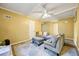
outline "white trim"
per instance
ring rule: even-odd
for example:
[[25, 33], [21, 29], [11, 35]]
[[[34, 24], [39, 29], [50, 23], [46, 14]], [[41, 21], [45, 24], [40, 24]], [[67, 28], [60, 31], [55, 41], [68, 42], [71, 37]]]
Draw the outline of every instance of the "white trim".
[[25, 15], [22, 13], [15, 11], [2, 7], [0, 7], [2, 9], [12, 12], [16, 14], [17, 14], [24, 16], [28, 16], [26, 15]]
[[29, 40], [23, 40], [25, 41], [21, 41], [11, 44], [12, 45], [16, 45], [21, 43], [31, 41]]
[[54, 15], [58, 15], [71, 10], [75, 9], [77, 7], [73, 7], [68, 9], [55, 13], [54, 14]]

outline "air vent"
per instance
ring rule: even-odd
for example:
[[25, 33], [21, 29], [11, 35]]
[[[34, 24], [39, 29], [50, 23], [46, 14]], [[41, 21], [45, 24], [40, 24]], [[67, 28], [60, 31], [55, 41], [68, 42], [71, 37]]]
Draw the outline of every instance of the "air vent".
[[7, 20], [11, 20], [12, 18], [12, 16], [10, 15], [3, 15], [3, 18]]

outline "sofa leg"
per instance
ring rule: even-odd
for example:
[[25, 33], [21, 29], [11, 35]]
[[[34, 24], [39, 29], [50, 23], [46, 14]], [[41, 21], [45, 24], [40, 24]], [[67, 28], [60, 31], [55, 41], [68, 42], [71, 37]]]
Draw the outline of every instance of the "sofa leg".
[[46, 49], [46, 47], [43, 48]]
[[58, 56], [59, 56], [58, 52], [57, 55]]
[[34, 41], [31, 42], [34, 43]]
[[37, 45], [40, 46], [40, 44]]

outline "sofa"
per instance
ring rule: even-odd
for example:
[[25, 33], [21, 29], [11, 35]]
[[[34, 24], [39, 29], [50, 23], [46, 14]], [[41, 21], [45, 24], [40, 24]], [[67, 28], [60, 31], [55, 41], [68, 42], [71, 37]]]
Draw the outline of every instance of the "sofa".
[[58, 57], [61, 53], [62, 48], [64, 44], [64, 35], [60, 35], [57, 37], [53, 37], [50, 39], [44, 42], [44, 48], [53, 52], [57, 54]]
[[39, 46], [42, 44], [43, 44], [44, 38], [40, 37], [33, 37], [32, 39], [32, 43], [33, 43]]
[[43, 42], [51, 38], [53, 36], [49, 35], [44, 35], [46, 36], [37, 36], [32, 38], [32, 43], [37, 44], [39, 47], [42, 43], [43, 45]]

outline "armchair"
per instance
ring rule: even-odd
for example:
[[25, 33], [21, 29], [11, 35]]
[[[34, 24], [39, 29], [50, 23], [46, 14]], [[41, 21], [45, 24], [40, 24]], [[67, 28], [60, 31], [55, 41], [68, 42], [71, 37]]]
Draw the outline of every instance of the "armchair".
[[44, 48], [56, 53], [58, 57], [61, 53], [61, 51], [64, 44], [64, 35], [60, 35], [60, 38], [59, 36], [55, 42], [52, 42], [52, 39], [49, 43], [49, 40], [44, 42]]

